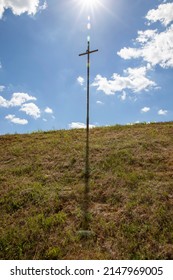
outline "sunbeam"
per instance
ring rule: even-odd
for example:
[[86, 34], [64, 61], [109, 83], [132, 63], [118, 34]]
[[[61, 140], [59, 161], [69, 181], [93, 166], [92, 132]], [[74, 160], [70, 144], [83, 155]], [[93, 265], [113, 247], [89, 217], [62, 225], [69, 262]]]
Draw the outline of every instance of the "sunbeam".
[[102, 4], [100, 0], [77, 0], [75, 1], [76, 3], [80, 8], [80, 13], [82, 13], [84, 11], [88, 12], [88, 13], [93, 15], [97, 8], [98, 9], [101, 5], [102, 7]]
[[99, 0], [81, 0], [79, 1], [81, 5], [82, 5], [86, 8], [91, 8], [92, 9], [97, 6], [100, 2]]

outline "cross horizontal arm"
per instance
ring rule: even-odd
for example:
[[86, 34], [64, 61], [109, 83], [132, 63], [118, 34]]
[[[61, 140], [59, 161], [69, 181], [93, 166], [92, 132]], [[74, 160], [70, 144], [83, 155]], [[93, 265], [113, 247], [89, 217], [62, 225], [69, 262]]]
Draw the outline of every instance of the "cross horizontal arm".
[[78, 55], [81, 56], [86, 55], [92, 53], [99, 51], [97, 50], [99, 49], [91, 51], [88, 52], [88, 51], [84, 53]]
[[97, 52], [99, 50], [97, 49], [95, 50], [88, 52], [90, 53]]

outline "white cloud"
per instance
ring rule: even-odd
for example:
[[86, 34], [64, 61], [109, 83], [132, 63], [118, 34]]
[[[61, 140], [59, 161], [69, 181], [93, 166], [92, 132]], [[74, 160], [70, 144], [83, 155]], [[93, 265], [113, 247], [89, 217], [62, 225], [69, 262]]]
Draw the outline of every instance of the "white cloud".
[[152, 39], [157, 33], [158, 30], [156, 29], [154, 30], [148, 30], [142, 31], [138, 31], [138, 39], [137, 37], [136, 41], [143, 44], [148, 42], [148, 40]]
[[39, 10], [45, 10], [48, 6], [47, 2], [46, 1], [43, 3], [44, 4], [39, 6]]
[[0, 98], [0, 107], [7, 107], [5, 108], [14, 107], [20, 106], [24, 103], [28, 101], [35, 100], [36, 100], [36, 98], [27, 94], [28, 93], [13, 93], [12, 98], [9, 100], [4, 99], [1, 95]]
[[77, 82], [82, 86], [83, 86], [85, 81], [83, 77], [80, 76], [77, 78]]
[[168, 111], [166, 110], [161, 109], [158, 111], [158, 115], [167, 115]]
[[1, 85], [0, 86], [0, 92], [2, 92], [5, 88], [5, 86]]
[[35, 100], [36, 100], [36, 98], [32, 96], [30, 96], [26, 93], [13, 93], [11, 100], [10, 99], [9, 104], [11, 107], [20, 106], [24, 103], [28, 101]]
[[92, 86], [96, 86], [98, 91], [99, 91], [99, 90], [104, 92], [105, 94], [110, 95], [115, 94], [115, 91], [112, 84], [114, 82], [106, 79], [108, 78], [104, 77], [102, 77], [102, 76], [98, 74], [95, 78], [94, 83], [93, 81]]
[[159, 5], [157, 9], [153, 9], [148, 12], [146, 16], [146, 19], [152, 22], [156, 22], [159, 21], [165, 26], [166, 26], [173, 21], [173, 3], [165, 3], [167, 4], [163, 4]]
[[96, 103], [100, 105], [104, 105], [105, 104], [101, 101], [97, 101]]
[[28, 124], [28, 121], [25, 119], [16, 118], [15, 115], [8, 115], [4, 118], [6, 119], [13, 123], [17, 124], [24, 125]]
[[127, 97], [127, 95], [125, 91], [123, 91], [122, 95], [120, 97], [122, 101], [125, 101]]
[[41, 114], [40, 109], [33, 103], [26, 103], [25, 105], [24, 103], [20, 109], [20, 111], [23, 111], [24, 112], [28, 115], [34, 118], [35, 119], [40, 118]]
[[[33, 96], [31, 96], [26, 93], [13, 93], [11, 99], [9, 100], [6, 99], [1, 96], [0, 97], [0, 107], [8, 108], [13, 107], [20, 107], [19, 111], [22, 111], [29, 115], [35, 119], [40, 118], [41, 114], [40, 109], [33, 103], [24, 103], [33, 100], [38, 100]], [[5, 118], [7, 119], [14, 123], [22, 124], [26, 124], [26, 120], [24, 119], [20, 119], [15, 117], [15, 115], [9, 115]], [[53, 113], [52, 109], [51, 109], [47, 107], [45, 110], [45, 112], [49, 113]]]
[[123, 71], [126, 76], [121, 76], [118, 74], [114, 73], [110, 80], [100, 75], [97, 75], [93, 83], [92, 82], [92, 86], [96, 86], [98, 91], [102, 91], [107, 95], [113, 95], [117, 92], [120, 92], [126, 89], [130, 89], [134, 92], [139, 92], [143, 90], [147, 91], [150, 88], [156, 86], [155, 82], [150, 80], [146, 75], [148, 70], [147, 67], [142, 67], [138, 68], [129, 68]]
[[139, 43], [139, 47], [129, 48], [125, 47], [116, 53], [124, 59], [132, 59], [141, 58], [152, 66], [160, 65], [162, 68], [166, 68], [173, 67], [173, 24], [168, 26], [173, 20], [173, 3], [160, 4], [157, 9], [150, 10], [146, 15], [146, 19], [152, 22], [160, 21], [166, 28], [160, 32], [156, 29], [150, 29], [143, 31], [138, 31], [138, 36], [135, 43]]
[[141, 109], [142, 114], [143, 113], [146, 113], [150, 111], [150, 108], [149, 107], [145, 107]]
[[40, 2], [40, 0], [1, 0], [0, 3], [0, 17], [1, 19], [6, 8], [7, 9], [11, 9], [14, 15], [20, 15], [26, 12], [29, 15], [35, 15], [40, 9], [44, 9], [48, 6], [47, 5], [45, 0], [44, 4], [39, 6]]
[[[153, 33], [149, 30], [143, 31], [139, 31], [138, 34], [139, 35], [136, 41], [140, 42], [141, 46], [138, 48], [126, 48], [126, 47], [120, 50], [117, 54], [124, 59], [130, 59], [141, 58], [145, 61], [149, 63], [153, 66], [159, 65], [163, 68], [173, 67], [173, 25], [172, 25], [164, 31], [159, 33], [154, 30], [153, 29]], [[149, 33], [150, 31], [150, 35], [149, 37]]]
[[53, 114], [53, 110], [51, 108], [47, 107], [46, 106], [45, 113], [52, 114]]
[[[77, 129], [86, 128], [86, 125], [84, 123], [76, 122], [71, 122], [73, 123], [69, 124], [69, 128], [72, 129]], [[94, 128], [95, 126], [96, 125], [91, 125], [90, 123], [89, 128]]]
[[5, 107], [5, 108], [9, 107], [8, 101], [1, 96], [0, 97], [0, 107]]
[[139, 58], [141, 54], [140, 50], [136, 48], [127, 48], [125, 47], [118, 52], [117, 53], [120, 57], [126, 60], [128, 59], [135, 58]]

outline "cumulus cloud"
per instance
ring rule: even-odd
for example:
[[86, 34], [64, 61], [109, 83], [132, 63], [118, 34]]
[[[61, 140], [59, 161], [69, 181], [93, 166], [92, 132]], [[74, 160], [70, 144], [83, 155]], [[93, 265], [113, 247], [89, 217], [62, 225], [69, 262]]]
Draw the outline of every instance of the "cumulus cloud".
[[159, 21], [165, 26], [166, 26], [173, 21], [173, 3], [167, 3], [159, 5], [157, 9], [153, 9], [148, 12], [146, 16], [146, 19], [152, 22], [156, 22]]
[[16, 115], [12, 115], [10, 114], [6, 116], [5, 119], [6, 119], [13, 123], [17, 124], [24, 125], [28, 124], [28, 121], [25, 119], [21, 119], [14, 116]]
[[5, 108], [9, 107], [8, 101], [1, 96], [0, 97], [0, 107], [5, 107]]
[[47, 2], [46, 1], [41, 5], [39, 6], [39, 10], [45, 10], [48, 6]]
[[166, 110], [161, 109], [158, 111], [158, 115], [167, 115], [168, 111]]
[[80, 76], [77, 78], [77, 82], [82, 86], [83, 86], [85, 81], [83, 77]]
[[36, 105], [33, 103], [25, 103], [27, 104], [23, 104], [20, 109], [20, 111], [22, 111], [26, 113], [28, 115], [34, 118], [35, 119], [36, 119], [40, 118], [41, 114], [40, 110], [37, 105]]
[[[36, 119], [40, 118], [41, 114], [41, 112], [37, 105], [31, 102], [29, 103], [25, 103], [29, 101], [33, 101], [38, 100], [33, 96], [28, 95], [30, 94], [24, 93], [13, 93], [11, 99], [9, 100], [6, 99], [1, 96], [0, 97], [0, 107], [8, 108], [19, 107], [19, 111], [23, 111], [24, 112], [28, 115]], [[5, 118], [7, 119], [13, 123], [22, 124], [27, 124], [28, 122], [27, 120], [23, 119], [16, 118], [15, 115], [9, 115]], [[52, 114], [54, 112], [48, 106], [45, 110], [46, 113]]]
[[117, 53], [120, 57], [126, 60], [128, 59], [135, 58], [139, 58], [141, 54], [140, 49], [134, 48], [129, 48], [125, 47], [118, 52]]
[[95, 102], [99, 105], [104, 105], [104, 103], [103, 102], [98, 100], [98, 101]]
[[120, 97], [122, 100], [126, 100], [126, 95], [125, 90], [130, 90], [135, 93], [143, 91], [147, 91], [152, 88], [158, 88], [155, 82], [150, 79], [149, 75], [149, 71], [154, 70], [155, 66], [159, 65], [163, 68], [168, 68], [173, 67], [173, 24], [171, 24], [173, 20], [173, 3], [163, 3], [157, 7], [157, 9], [150, 10], [145, 17], [151, 25], [152, 22], [160, 21], [165, 28], [161, 30], [155, 29], [149, 29], [142, 31], [143, 30], [138, 31], [138, 35], [134, 43], [134, 47], [125, 47], [120, 50], [117, 54], [122, 58], [126, 60], [131, 59], [142, 59], [147, 65], [136, 68], [129, 68], [124, 71], [124, 75], [122, 76], [116, 73], [112, 75], [111, 79], [97, 75], [92, 85], [97, 87], [97, 89], [102, 91], [108, 95], [113, 95], [117, 92], [124, 92]]
[[120, 97], [122, 101], [125, 101], [127, 97], [127, 94], [124, 90], [122, 94]]
[[121, 76], [118, 74], [114, 73], [111, 78], [110, 80], [100, 75], [97, 75], [93, 83], [92, 82], [92, 86], [96, 86], [98, 91], [102, 91], [107, 95], [113, 95], [117, 92], [120, 92], [126, 89], [129, 89], [136, 93], [141, 91], [143, 90], [147, 91], [150, 88], [156, 86], [156, 83], [148, 78], [147, 75], [147, 71], [148, 71], [147, 67], [141, 67], [139, 68], [127, 68], [124, 72], [125, 76]]
[[5, 108], [14, 107], [20, 106], [24, 103], [28, 101], [35, 100], [36, 100], [36, 98], [27, 94], [28, 93], [13, 93], [12, 98], [9, 100], [7, 100], [1, 96], [0, 97], [0, 107], [7, 107]]
[[28, 93], [13, 93], [11, 100], [10, 99], [9, 104], [11, 107], [20, 106], [24, 103], [28, 101], [35, 100], [36, 100], [36, 98], [27, 94]]
[[0, 3], [0, 18], [2, 18], [4, 11], [9, 8], [10, 9], [11, 9], [14, 15], [20, 15], [24, 13], [26, 13], [29, 15], [35, 15], [40, 9], [44, 9], [47, 7], [46, 0], [41, 6], [40, 2], [42, 1], [38, 0], [1, 0]]
[[150, 30], [144, 31], [139, 31], [138, 34], [139, 35], [136, 40], [136, 41], [140, 42], [141, 47], [137, 48], [126, 48], [126, 47], [120, 50], [117, 54], [124, 59], [132, 59], [141, 58], [145, 61], [149, 63], [153, 66], [159, 65], [163, 68], [173, 67], [173, 25], [171, 25], [168, 29], [164, 31], [159, 33], [158, 31], [154, 30], [153, 33], [151, 32], [149, 34], [153, 36], [148, 36]]
[[2, 92], [5, 88], [5, 86], [1, 85], [0, 86], [0, 92]]
[[145, 18], [151, 22], [149, 23], [159, 21], [165, 26], [165, 30], [160, 32], [156, 29], [150, 29], [143, 31], [138, 31], [138, 36], [135, 41], [139, 43], [139, 47], [131, 48], [124, 47], [124, 48], [120, 50], [117, 54], [124, 59], [131, 59], [142, 58], [146, 62], [153, 66], [159, 65], [163, 68], [173, 67], [173, 24], [168, 26], [173, 20], [173, 3], [165, 3], [167, 4], [162, 4], [158, 6], [158, 8], [154, 10], [150, 10]]
[[149, 107], [145, 107], [141, 109], [142, 114], [143, 113], [146, 113], [150, 111], [150, 108]]
[[45, 113], [52, 114], [53, 114], [53, 110], [51, 108], [47, 107], [46, 106]]
[[[77, 129], [86, 128], [86, 125], [84, 123], [76, 122], [71, 122], [73, 123], [69, 124], [69, 128], [72, 129]], [[89, 128], [93, 128], [96, 126], [91, 124], [90, 123]]]
[[149, 42], [147, 41], [153, 38], [157, 33], [157, 29], [153, 30], [148, 30], [142, 31], [138, 31], [138, 36], [136, 40], [138, 42], [142, 44]]

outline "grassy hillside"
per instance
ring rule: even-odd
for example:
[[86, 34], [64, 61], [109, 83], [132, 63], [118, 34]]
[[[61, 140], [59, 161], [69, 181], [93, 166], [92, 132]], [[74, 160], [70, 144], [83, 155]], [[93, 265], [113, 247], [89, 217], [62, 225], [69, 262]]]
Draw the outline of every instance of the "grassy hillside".
[[78, 233], [81, 227], [82, 214], [81, 207], [84, 187], [85, 149], [85, 130], [56, 131], [21, 135], [10, 135], [0, 136], [0, 259], [173, 259], [173, 123], [160, 123], [148, 125], [142, 124], [131, 126], [119, 126], [90, 129], [90, 158], [91, 166], [90, 189], [90, 210], [89, 217], [91, 230], [96, 234], [87, 238], [82, 238]]

